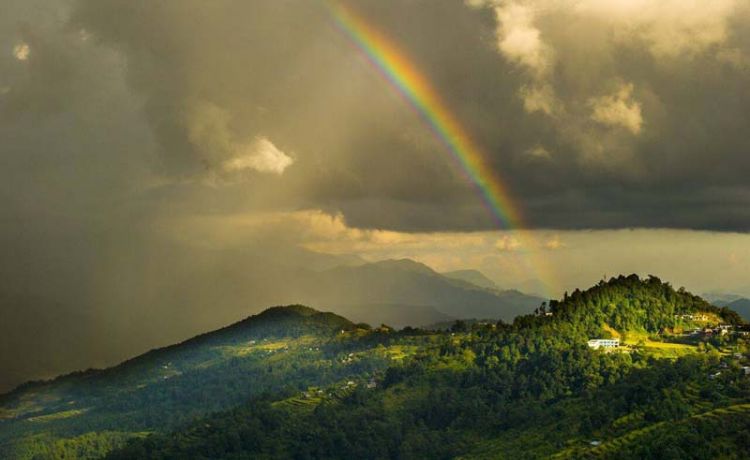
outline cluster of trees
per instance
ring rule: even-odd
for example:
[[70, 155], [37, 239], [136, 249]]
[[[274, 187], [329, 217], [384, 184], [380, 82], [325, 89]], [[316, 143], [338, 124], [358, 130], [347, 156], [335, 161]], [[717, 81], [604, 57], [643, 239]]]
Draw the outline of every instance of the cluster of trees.
[[135, 438], [132, 433], [100, 431], [96, 432], [90, 432], [71, 438], [57, 438], [44, 434], [37, 435], [33, 441], [16, 445], [12, 452], [8, 452], [3, 458], [28, 458], [36, 460], [47, 459], [99, 459], [105, 456], [114, 449], [125, 446], [126, 441]]
[[[286, 408], [273, 406], [270, 399], [257, 399], [240, 408], [201, 420], [176, 433], [156, 435], [133, 443], [109, 455], [111, 459], [150, 458], [450, 458], [468, 453], [480, 436], [501, 436], [505, 432], [535, 432], [539, 437], [534, 445], [508, 445], [506, 453], [528, 451], [531, 457], [549, 455], [562, 449], [570, 439], [579, 439], [586, 445], [590, 439], [615, 438], [645, 428], [641, 441], [624, 443], [616, 450], [621, 458], [711, 458], [695, 456], [696, 452], [733, 453], [739, 458], [748, 455], [747, 430], [750, 412], [736, 413], [730, 409], [735, 396], [747, 396], [749, 389], [737, 376], [720, 384], [705, 377], [714, 364], [715, 357], [696, 355], [635, 370], [616, 383], [544, 403], [532, 397], [511, 397], [505, 403], [489, 382], [464, 381], [465, 372], [452, 372], [450, 377], [410, 376], [379, 391], [357, 390], [343, 400], [320, 405], [310, 413], [295, 413]], [[725, 408], [729, 418], [690, 416], [707, 411], [707, 407]], [[629, 415], [634, 420], [618, 426], [615, 422]], [[584, 447], [570, 451], [572, 459], [583, 453]], [[400, 395], [399, 403], [395, 407], [393, 399]]]

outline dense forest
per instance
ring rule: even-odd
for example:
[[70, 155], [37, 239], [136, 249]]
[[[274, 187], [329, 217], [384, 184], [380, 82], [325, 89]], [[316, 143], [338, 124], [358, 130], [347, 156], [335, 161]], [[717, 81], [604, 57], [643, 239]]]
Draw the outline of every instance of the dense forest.
[[[154, 351], [112, 369], [75, 374], [52, 381], [27, 384], [0, 399], [0, 456], [14, 458], [300, 458], [750, 458], [750, 367], [747, 330], [738, 315], [652, 277], [642, 279], [634, 275], [618, 277], [541, 305], [534, 314], [518, 317], [511, 324], [500, 321], [457, 321], [444, 331], [368, 326], [299, 306], [274, 308], [231, 326], [168, 348]], [[619, 347], [598, 349], [588, 344], [590, 339], [619, 339]]]

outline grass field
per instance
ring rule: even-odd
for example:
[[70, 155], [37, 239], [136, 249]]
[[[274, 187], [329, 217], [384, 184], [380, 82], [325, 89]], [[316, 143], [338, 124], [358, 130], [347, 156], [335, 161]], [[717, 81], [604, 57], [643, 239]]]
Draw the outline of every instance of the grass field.
[[636, 347], [641, 346], [647, 352], [658, 358], [674, 359], [697, 351], [697, 347], [693, 345], [659, 341], [655, 341], [650, 338], [648, 334], [636, 331], [628, 331], [624, 336], [623, 345], [630, 347]]

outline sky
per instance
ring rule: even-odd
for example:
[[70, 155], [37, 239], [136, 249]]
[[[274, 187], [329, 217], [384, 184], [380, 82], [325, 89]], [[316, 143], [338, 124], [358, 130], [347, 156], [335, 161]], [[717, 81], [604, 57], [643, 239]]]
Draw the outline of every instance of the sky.
[[[253, 313], [277, 297], [263, 295], [258, 283], [294, 283], [287, 270], [310, 263], [310, 251], [376, 260], [409, 257], [441, 271], [478, 268], [502, 286], [555, 296], [619, 273], [653, 274], [697, 293], [718, 290], [750, 295], [750, 136], [750, 4], [741, 0], [400, 0], [348, 0], [341, 3], [393, 44], [406, 62], [422, 76], [475, 145], [488, 174], [508, 191], [510, 205], [523, 217], [509, 225], [494, 218], [474, 183], [415, 109], [336, 22], [333, 3], [314, 0], [164, 0], [4, 0], [0, 24], [0, 251], [0, 372], [7, 381], [111, 363], [151, 346], [163, 345]], [[288, 269], [274, 279], [269, 263]]]

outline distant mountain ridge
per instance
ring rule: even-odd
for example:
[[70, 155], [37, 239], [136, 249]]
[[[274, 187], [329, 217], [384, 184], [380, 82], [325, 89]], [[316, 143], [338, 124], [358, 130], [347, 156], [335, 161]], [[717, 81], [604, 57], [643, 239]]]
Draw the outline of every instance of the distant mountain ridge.
[[742, 316], [744, 320], [750, 322], [750, 299], [744, 298], [739, 298], [727, 304], [726, 307], [731, 309], [735, 311]]
[[736, 300], [743, 298], [742, 296], [737, 294], [729, 293], [715, 291], [711, 292], [702, 294], [702, 297], [713, 304], [718, 306], [723, 307]]
[[727, 307], [735, 311], [742, 316], [745, 321], [750, 321], [750, 299], [738, 294], [719, 292], [712, 292], [703, 295], [706, 299], [715, 305], [721, 307]]
[[498, 285], [494, 281], [490, 279], [479, 270], [471, 269], [467, 269], [463, 270], [459, 270], [444, 272], [441, 274], [449, 278], [465, 281], [486, 289], [499, 289]]
[[[517, 316], [530, 313], [546, 299], [511, 290], [503, 291], [482, 287], [465, 280], [448, 277], [421, 263], [408, 259], [382, 261], [354, 266], [341, 266], [311, 274], [300, 295], [307, 303], [336, 311], [340, 305], [350, 316], [357, 316], [354, 306], [392, 305], [432, 307], [440, 314], [412, 326], [421, 326], [446, 320], [446, 316], [452, 318], [472, 318], [512, 320]], [[377, 309], [368, 308], [368, 313], [373, 319], [377, 318]]]

